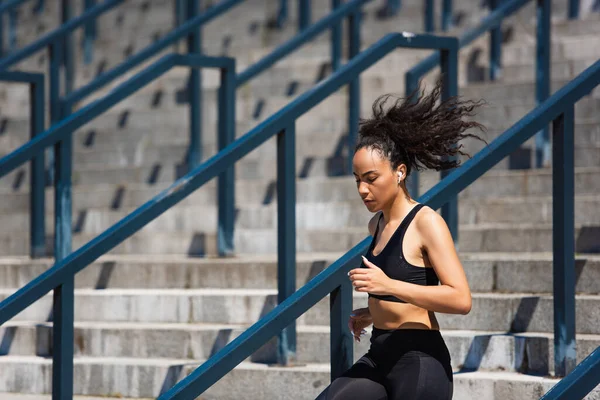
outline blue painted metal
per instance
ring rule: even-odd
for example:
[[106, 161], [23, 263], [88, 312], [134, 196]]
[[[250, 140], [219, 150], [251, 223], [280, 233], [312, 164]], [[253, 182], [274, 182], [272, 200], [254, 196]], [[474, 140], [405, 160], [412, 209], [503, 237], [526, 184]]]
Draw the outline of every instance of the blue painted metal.
[[442, 31], [446, 32], [447, 31], [452, 27], [453, 9], [453, 4], [452, 0], [443, 0], [442, 5]]
[[[96, 21], [92, 21], [85, 25], [84, 32], [83, 48], [84, 56], [84, 62], [86, 65], [91, 63], [93, 60], [94, 43], [96, 35]], [[84, 10], [88, 10], [94, 7], [96, 3], [96, 0], [84, 0]]]
[[[550, 73], [551, 51], [551, 0], [537, 0], [537, 24], [536, 28], [537, 36], [536, 61], [536, 99], [538, 104], [542, 102], [548, 98], [550, 94], [550, 81], [551, 77]], [[545, 126], [536, 136], [535, 141], [535, 163], [537, 168], [550, 164], [551, 150], [549, 127]]]
[[8, 11], [9, 28], [8, 33], [8, 42], [9, 46], [8, 47], [10, 52], [14, 52], [17, 47], [17, 32], [18, 16], [16, 8], [13, 8]]
[[311, 23], [311, 0], [298, 0], [298, 32], [300, 32], [307, 28]]
[[434, 0], [425, 0], [424, 5], [424, 28], [425, 32], [430, 33], [435, 31], [434, 10]]
[[[500, 3], [500, 5], [484, 18], [479, 25], [463, 34], [459, 39], [459, 47], [462, 49], [487, 32], [500, 27], [503, 19], [513, 14], [529, 3], [530, 0], [513, 0]], [[440, 53], [436, 52], [420, 62], [405, 73], [405, 95], [407, 97], [417, 89], [419, 80], [434, 68], [440, 64]], [[408, 190], [413, 198], [417, 198], [419, 194], [419, 174], [416, 170], [411, 173]], [[494, 65], [492, 59], [490, 64]], [[499, 48], [498, 54], [501, 52]]]
[[[415, 75], [412, 71], [405, 72], [405, 98], [411, 98], [411, 96], [419, 96], [416, 92], [418, 89], [419, 77]], [[407, 189], [412, 198], [418, 198], [420, 190], [419, 189], [420, 180], [419, 178], [419, 174], [417, 170], [413, 170], [407, 179]], [[412, 97], [413, 101], [418, 97]], [[437, 52], [434, 54], [439, 55]]]
[[339, 7], [327, 16], [323, 18], [311, 25], [300, 34], [295, 36], [285, 43], [279, 46], [272, 52], [237, 75], [238, 86], [243, 85], [251, 79], [264, 71], [286, 56], [290, 54], [320, 34], [331, 28], [334, 24], [341, 23], [343, 19], [360, 10], [363, 5], [371, 0], [353, 0]]
[[[46, 147], [51, 146], [67, 138], [75, 131], [112, 107], [116, 104], [176, 66], [235, 69], [235, 59], [223, 57], [191, 56], [187, 55], [172, 54], [163, 57], [152, 65], [120, 85], [103, 98], [83, 107], [55, 124], [10, 154], [0, 159], [0, 177], [5, 175], [42, 152]], [[123, 229], [110, 229], [75, 252], [70, 254], [62, 260], [18, 291], [13, 299], [7, 299], [0, 304], [0, 325], [13, 317], [21, 310], [60, 285], [68, 282], [73, 275], [97, 258], [89, 255], [98, 252], [102, 254], [113, 248], [117, 242], [124, 240], [152, 219], [146, 219], [149, 211], [162, 213], [172, 205], [169, 201], [176, 199], [181, 200], [180, 193], [187, 193], [184, 188], [189, 177], [181, 179], [161, 194], [165, 199], [155, 198], [154, 204], [150, 203], [138, 211], [142, 218], [133, 216], [120, 225]], [[225, 167], [212, 175], [210, 179], [214, 178], [225, 169]]]
[[30, 0], [4, 0], [0, 5], [0, 14], [11, 10]]
[[[353, 158], [354, 150], [358, 137], [360, 113], [360, 79], [358, 76], [349, 82], [348, 111], [347, 159], [347, 174], [351, 176], [353, 168]], [[348, 52], [350, 61], [360, 53], [360, 37], [361, 13], [359, 11], [350, 15], [348, 27], [349, 38], [348, 43]]]
[[[52, 289], [65, 282], [91, 262], [113, 248], [203, 184], [215, 177], [317, 104], [398, 46], [417, 48], [442, 44], [457, 50], [457, 39], [422, 35], [408, 38], [399, 34], [390, 34], [360, 54], [319, 85], [299, 96], [296, 100], [176, 182], [170, 187], [53, 267], [0, 303], [0, 324], [4, 323]], [[268, 340], [272, 335], [289, 325], [292, 321], [339, 285], [348, 270], [353, 267], [370, 242], [369, 236], [348, 253], [287, 299], [274, 310], [229, 344], [203, 365], [160, 398], [187, 398], [204, 390]], [[487, 147], [449, 175], [419, 200], [437, 210], [449, 198], [470, 184], [562, 112], [565, 104], [573, 104], [600, 83], [600, 61], [598, 61], [520, 121]], [[165, 67], [172, 65], [183, 56], [174, 55], [161, 60], [161, 64], [145, 70], [143, 76], [137, 75], [102, 99], [78, 111], [4, 158], [0, 160], [0, 176], [33, 157], [46, 146], [55, 143], [71, 132], [143, 85], [166, 71]]]
[[564, 113], [554, 120], [552, 140], [553, 162], [552, 168], [553, 206], [553, 263], [554, 343], [555, 375], [563, 377], [570, 373], [576, 365], [575, 292], [576, 279], [575, 272], [575, 253], [574, 240], [575, 236], [574, 205], [574, 123], [575, 116], [574, 105], [565, 109]]
[[[45, 233], [45, 195], [44, 191], [45, 185], [44, 153], [32, 158], [30, 168], [31, 172], [30, 179], [30, 258], [36, 258], [46, 256]], [[30, 73], [14, 71], [8, 72], [0, 72], [0, 81], [18, 83], [24, 83], [29, 85], [30, 93], [30, 139], [43, 132], [45, 115], [44, 108], [45, 94], [44, 79], [44, 75], [39, 73]]]
[[[0, 13], [0, 58], [4, 56], [4, 17], [2, 13]], [[2, 4], [2, 0], [0, 0], [0, 7]]]
[[578, 0], [569, 0], [568, 17], [570, 19], [577, 19], [579, 18], [580, 8], [580, 1]]
[[[223, 257], [234, 255], [234, 249], [235, 201], [235, 168], [232, 165], [218, 176], [218, 248], [219, 255]], [[221, 69], [221, 85], [219, 89], [219, 102], [220, 106], [218, 109], [219, 115], [218, 120], [219, 150], [223, 150], [235, 140], [235, 121], [236, 79], [235, 62], [230, 65]]]
[[[502, 38], [501, 25], [499, 25], [490, 30], [490, 69], [489, 74], [490, 80], [494, 81], [499, 77], [501, 66], [501, 54]], [[500, 0], [490, 0], [490, 9], [492, 12], [497, 9], [499, 4]]]
[[[277, 136], [277, 179], [278, 237], [278, 305], [295, 292], [296, 274], [296, 179], [295, 121], [289, 127], [281, 131]], [[279, 343], [278, 360], [281, 365], [288, 365], [289, 361], [295, 359], [297, 337], [295, 321], [279, 333]]]
[[386, 4], [387, 10], [389, 15], [397, 15], [400, 10], [401, 10], [402, 4], [400, 0], [387, 0]]
[[[447, 100], [450, 98], [458, 95], [458, 50], [454, 51], [442, 50], [441, 53], [441, 63], [440, 61], [443, 82], [442, 93], [442, 100]], [[448, 201], [442, 206], [442, 215], [447, 224], [455, 243], [458, 243], [459, 234], [458, 223], [459, 219], [458, 214], [458, 195], [448, 197]], [[442, 180], [450, 173], [449, 169], [441, 172]], [[450, 160], [456, 160], [457, 156], [443, 158]]]
[[288, 19], [288, 0], [280, 0], [279, 5], [279, 9], [276, 18], [276, 27], [281, 29], [284, 26]]
[[[75, 70], [73, 49], [72, 42], [72, 38], [70, 34], [65, 34], [62, 38], [63, 44], [63, 48], [62, 50], [64, 59], [63, 63], [65, 79], [64, 83], [65, 93], [70, 93], [73, 88]], [[72, 19], [72, 7], [71, 0], [61, 0], [61, 17], [63, 25]]]
[[125, 73], [145, 62], [150, 58], [158, 54], [171, 45], [193, 33], [198, 27], [206, 23], [228, 11], [234, 6], [240, 4], [245, 0], [226, 0], [215, 5], [198, 16], [188, 20], [179, 27], [165, 35], [158, 41], [129, 58], [124, 62], [102, 74], [90, 83], [74, 91], [63, 99], [68, 103], [74, 104], [121, 76]]
[[[339, 67], [341, 63], [342, 43], [341, 37], [342, 37], [342, 23], [332, 24], [331, 37], [331, 56], [332, 60], [331, 63], [333, 71], [336, 71]], [[332, 0], [332, 10], [338, 9], [342, 4], [342, 0]]]
[[[202, 160], [201, 134], [202, 128], [202, 78], [200, 69], [195, 68], [190, 70], [190, 75], [188, 81], [187, 92], [189, 96], [190, 134], [189, 144], [186, 161], [188, 170], [194, 169]], [[201, 54], [202, 39], [200, 26], [197, 26], [195, 30], [187, 37], [187, 50], [188, 54]], [[196, 17], [199, 13], [199, 0], [187, 0], [186, 20]]]
[[[44, 153], [42, 152], [32, 159], [30, 168], [31, 172], [30, 179], [30, 258], [36, 258], [46, 256], [45, 229], [45, 166]], [[31, 132], [30, 139], [34, 139], [36, 136], [44, 131], [45, 111], [45, 107], [44, 103], [45, 99], [44, 76], [41, 74], [37, 74], [36, 80], [30, 84], [30, 101], [31, 107], [30, 128]]]
[[43, 36], [42, 38], [12, 54], [0, 59], [0, 71], [5, 70], [22, 60], [55, 43], [79, 27], [92, 21], [102, 14], [110, 10], [117, 5], [121, 4], [125, 0], [105, 0], [105, 1], [91, 9], [81, 15], [70, 20], [59, 28]]
[[348, 317], [352, 311], [352, 295], [353, 289], [349, 279], [341, 279], [341, 284], [331, 292], [330, 297], [330, 360], [331, 364], [330, 377], [332, 381], [339, 377], [353, 365], [353, 339], [347, 324]]
[[583, 399], [592, 390], [598, 385], [600, 373], [600, 347], [598, 347], [587, 357], [566, 377], [561, 380], [542, 397], [541, 400], [562, 400]]
[[[367, 237], [360, 243], [235, 339], [158, 399], [163, 400], [192, 398], [200, 394], [270, 339], [274, 332], [278, 332], [306, 311], [347, 279], [346, 273], [359, 262], [358, 257], [366, 251], [371, 239]], [[560, 115], [565, 105], [573, 104], [600, 83], [600, 59], [576, 78], [519, 121], [512, 127], [422, 196], [419, 201], [435, 209], [441, 207], [448, 197], [454, 196], [472, 183], [535, 134], [541, 127]], [[298, 115], [300, 111], [312, 108], [322, 95], [326, 96], [347, 82], [350, 76], [367, 68], [382, 57], [380, 53], [386, 54], [392, 49], [388, 46], [394, 36], [388, 35], [344, 66], [315, 89], [310, 90], [262, 124], [205, 164], [218, 169], [226, 165], [225, 156], [234, 162], [245, 155], [255, 146], [263, 142], [285, 122]], [[598, 376], [586, 374], [588, 380], [598, 382]]]

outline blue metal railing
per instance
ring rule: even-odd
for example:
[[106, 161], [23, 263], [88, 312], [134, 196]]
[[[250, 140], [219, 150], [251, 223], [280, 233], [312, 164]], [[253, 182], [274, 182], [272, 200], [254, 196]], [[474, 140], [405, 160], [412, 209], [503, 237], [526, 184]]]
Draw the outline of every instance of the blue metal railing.
[[[64, 90], [67, 94], [71, 91], [74, 77], [74, 66], [72, 57], [68, 58], [64, 56], [73, 54], [65, 48], [70, 46], [67, 40], [73, 30], [96, 19], [101, 14], [120, 4], [124, 0], [108, 0], [90, 9], [78, 17], [71, 19], [59, 28], [45, 35], [33, 43], [5, 57], [0, 59], [0, 71], [5, 71], [17, 63], [46, 48], [49, 48], [49, 100], [50, 120], [51, 124], [58, 122], [64, 115], [60, 99], [61, 89], [61, 66], [64, 66]], [[46, 255], [45, 250], [45, 232], [44, 217], [40, 218], [40, 213], [32, 214], [30, 238], [30, 256], [37, 257]], [[71, 196], [64, 195], [63, 192], [70, 189], [61, 182], [59, 173], [59, 179], [51, 178], [54, 182], [57, 205], [62, 205], [63, 200]], [[55, 153], [50, 153], [50, 171], [65, 170], [64, 158], [60, 163], [61, 158], [54, 158]], [[31, 187], [30, 192], [43, 192], [44, 180], [38, 179], [30, 181], [37, 187]], [[55, 238], [55, 249], [65, 249], [61, 242], [63, 229], [57, 229], [58, 234]], [[55, 146], [55, 152], [61, 153], [65, 152], [64, 146], [70, 147], [70, 143], [60, 143]], [[68, 11], [63, 8], [64, 17], [68, 17]], [[65, 227], [62, 219], [58, 225]], [[61, 254], [60, 250], [57, 256]], [[37, 124], [34, 120], [32, 123]]]
[[[341, 63], [341, 47], [342, 43], [341, 24], [345, 18], [356, 15], [369, 0], [353, 0], [345, 4], [333, 3], [338, 6], [327, 16], [316, 22], [294, 37], [278, 47], [272, 52], [237, 75], [235, 83], [236, 88], [245, 84], [258, 75], [262, 73], [279, 61], [300, 48], [328, 29], [332, 29], [331, 51], [332, 69], [337, 70]], [[202, 14], [191, 18], [157, 42], [138, 53], [119, 65], [101, 75], [93, 81], [64, 97], [65, 109], [71, 109], [78, 103], [93, 93], [182, 38], [187, 36], [199, 29], [202, 25], [221, 15], [234, 6], [240, 4], [243, 0], [226, 0], [214, 6]], [[218, 246], [220, 255], [225, 256], [234, 253], [234, 243], [233, 245], [235, 210], [234, 172], [232, 167], [221, 176], [218, 184], [219, 201]], [[191, 94], [192, 107], [195, 111], [191, 117], [190, 140], [190, 149], [188, 153], [188, 166], [190, 170], [198, 165], [202, 157], [201, 132], [202, 127], [200, 105], [201, 100], [200, 85], [189, 79], [188, 90]], [[351, 94], [349, 98], [349, 138], [355, 140], [358, 130], [359, 108], [359, 82], [356, 78], [350, 85]], [[360, 51], [360, 18], [355, 17], [349, 29], [349, 50], [348, 55], [350, 59]], [[232, 142], [234, 135], [225, 142], [219, 144], [219, 150]]]
[[[294, 125], [296, 119], [344, 85], [351, 83], [360, 73], [397, 47], [424, 48], [443, 48], [442, 53], [448, 67], [447, 75], [456, 77], [457, 65], [457, 41], [453, 38], [444, 38], [425, 35], [410, 37], [391, 33], [370, 49], [360, 54], [321, 84], [305, 93], [292, 103], [205, 162], [188, 173], [174, 184], [87, 244], [57, 262], [53, 267], [0, 303], [0, 324], [5, 322], [53, 289], [64, 291], [63, 295], [54, 297], [64, 303], [55, 306], [54, 334], [66, 338], [55, 343], [55, 352], [63, 354], [63, 363], [73, 354], [68, 352], [66, 339], [72, 338], [72, 314], [74, 275], [101, 255], [106, 253], [202, 185], [230, 168], [236, 162], [274, 135], [278, 135], [278, 173], [280, 177], [279, 190], [279, 220], [283, 227], [279, 229], [280, 249], [280, 269], [285, 269], [284, 282], [295, 273], [291, 268], [295, 255], [295, 196]], [[233, 132], [235, 85], [234, 64], [233, 60], [171, 55], [132, 78], [101, 99], [85, 107], [66, 118], [4, 158], [0, 159], [0, 177], [41, 153], [47, 147], [65, 140], [77, 129], [173, 66], [184, 62], [213, 60], [210, 66], [220, 66], [227, 63], [220, 93], [227, 106], [220, 116], [223, 120], [221, 135], [226, 136]], [[351, 290], [345, 288], [344, 299], [336, 297], [335, 307], [348, 311]], [[333, 331], [336, 338], [344, 337], [351, 344], [339, 312], [337, 324]], [[348, 346], [335, 350], [341, 356], [347, 356]], [[334, 371], [341, 372], [350, 358], [335, 367]], [[282, 262], [283, 256], [289, 263]], [[60, 329], [67, 331], [66, 336]], [[58, 325], [56, 319], [62, 320]]]
[[[311, 15], [311, 0], [298, 0], [298, 32], [302, 31], [310, 25]], [[425, 0], [423, 13], [424, 21], [424, 31], [428, 33], [435, 31], [434, 12], [434, 0]], [[453, 7], [453, 0], [442, 0], [441, 30], [445, 32], [452, 27]], [[401, 11], [402, 5], [401, 0], [385, 0], [383, 8], [378, 14], [388, 17], [396, 15]], [[277, 27], [282, 28], [288, 20], [288, 8], [289, 10], [288, 0], [280, 0], [278, 13], [275, 19]], [[339, 4], [338, 0], [332, 0], [332, 8], [336, 8], [336, 3]]]
[[[574, 355], [574, 299], [575, 277], [573, 240], [574, 234], [573, 212], [574, 202], [573, 180], [574, 168], [573, 152], [574, 104], [600, 83], [600, 60], [537, 107], [468, 161], [448, 175], [418, 200], [436, 210], [468, 186], [539, 131], [544, 126], [553, 121], [554, 156], [553, 160], [554, 264], [554, 297], [561, 299], [570, 298], [572, 307], [564, 310], [572, 323], [569, 328], [555, 326], [555, 340], [559, 341], [566, 335], [572, 335], [567, 353], [555, 354], [562, 362]], [[344, 320], [350, 312], [352, 303], [352, 290], [346, 273], [360, 262], [360, 257], [367, 249], [372, 238], [367, 237], [343, 256], [276, 307], [167, 392], [159, 400], [186, 399], [200, 395], [233, 368], [330, 293], [331, 353], [331, 379], [335, 378], [352, 363], [352, 341]], [[228, 147], [208, 162], [205, 169], [199, 168], [198, 173], [208, 172], [210, 168], [225, 168], [226, 162], [234, 162], [246, 154], [252, 142], [259, 144], [297, 118], [304, 109], [312, 107], [321, 99], [321, 93], [329, 94], [355, 74], [368, 67], [395, 48], [392, 43], [399, 40], [400, 35], [388, 35], [378, 43], [361, 53], [318, 87], [309, 91], [261, 125]], [[558, 386], [547, 399], [567, 399], [583, 397], [567, 397], [563, 394], [583, 394], [600, 382], [598, 371], [599, 355], [597, 350], [571, 373], [570, 377]], [[558, 368], [556, 373], [560, 376], [564, 369]], [[566, 279], [557, 283], [562, 276]]]
[[[53, 316], [53, 394], [58, 399], [72, 398], [73, 384], [73, 339], [74, 299], [74, 274], [96, 258], [95, 252], [104, 253], [114, 246], [106, 247], [106, 240], [121, 242], [151, 220], [148, 215], [158, 215], [174, 203], [158, 201], [140, 208], [116, 228], [109, 230], [74, 253], [71, 253], [70, 229], [71, 225], [71, 210], [64, 205], [70, 205], [71, 156], [71, 137], [73, 132], [130, 95], [176, 66], [219, 68], [221, 72], [221, 86], [219, 90], [219, 137], [230, 137], [234, 129], [235, 95], [235, 60], [228, 58], [173, 54], [164, 57], [122, 84], [109, 94], [56, 123], [21, 147], [0, 160], [0, 178], [27, 161], [39, 159], [48, 146], [58, 146], [56, 159], [58, 180], [62, 186], [55, 191], [56, 242], [55, 247], [57, 264], [32, 281], [10, 298], [0, 303], [0, 325], [14, 316], [22, 305], [32, 303], [50, 291], [54, 289]], [[175, 184], [166, 193], [176, 195], [178, 188]], [[65, 275], [68, 269], [62, 268], [64, 264], [71, 265], [72, 271]], [[176, 184], [181, 185], [186, 181], [179, 180]]]
[[[460, 36], [459, 43], [461, 50], [490, 30], [490, 79], [494, 80], [498, 77], [501, 65], [501, 25], [504, 19], [518, 11], [530, 2], [530, 0], [514, 0], [503, 2], [496, 0], [490, 0], [491, 13], [483, 19], [479, 25]], [[536, 69], [536, 78], [537, 98], [539, 103], [549, 97], [550, 77], [550, 32], [549, 19], [551, 10], [549, 0], [542, 0], [537, 2], [538, 11], [537, 15], [538, 21]], [[405, 93], [407, 97], [417, 89], [419, 81], [423, 76], [440, 64], [439, 54], [434, 53], [407, 71], [405, 75]], [[454, 197], [442, 207], [442, 214], [449, 228], [456, 243], [458, 240], [458, 198]], [[419, 171], [414, 171], [411, 175], [409, 182], [409, 191], [413, 197], [419, 197]], [[441, 177], [445, 177], [449, 172], [442, 170]], [[549, 148], [547, 144], [542, 145]]]
[[[45, 240], [43, 233], [36, 224], [44, 226], [45, 216], [45, 195], [44, 191], [45, 183], [44, 153], [32, 158], [30, 168], [30, 181], [31, 189], [29, 194], [30, 204], [30, 242], [31, 244], [30, 253], [32, 257], [39, 257], [45, 255]], [[38, 134], [44, 131], [44, 118], [45, 114], [44, 109], [45, 88], [44, 87], [44, 75], [36, 73], [14, 72], [0, 72], [0, 81], [18, 83], [24, 83], [29, 85], [30, 101], [30, 140], [34, 139]]]
[[585, 359], [567, 376], [563, 379], [544, 395], [540, 400], [565, 400], [582, 399], [592, 390], [598, 385], [600, 374], [600, 347], [598, 347]]

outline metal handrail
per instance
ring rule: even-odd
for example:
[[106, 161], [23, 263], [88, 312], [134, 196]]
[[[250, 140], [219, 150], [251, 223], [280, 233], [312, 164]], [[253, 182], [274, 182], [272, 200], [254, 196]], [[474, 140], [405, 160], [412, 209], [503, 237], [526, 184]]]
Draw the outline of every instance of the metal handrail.
[[[512, 0], [501, 3], [497, 0], [491, 0], [490, 7], [492, 11], [482, 20], [480, 24], [461, 35], [459, 39], [460, 49], [464, 48], [489, 31], [490, 35], [490, 79], [495, 80], [499, 74], [501, 54], [501, 34], [500, 27], [504, 19], [512, 15], [530, 2], [532, 0]], [[549, 72], [550, 64], [550, 30], [549, 25], [550, 9], [549, 0], [538, 1], [538, 21], [537, 60], [536, 77], [538, 98], [540, 102], [549, 97], [550, 76]], [[435, 53], [420, 61], [405, 73], [405, 94], [408, 98], [418, 87], [421, 78], [440, 64], [439, 54]], [[453, 198], [442, 208], [442, 214], [448, 225], [455, 242], [458, 241], [458, 198]], [[413, 171], [409, 181], [409, 192], [415, 197], [419, 197], [419, 171]], [[440, 174], [442, 178], [449, 172], [443, 170]]]
[[[80, 262], [77, 267], [81, 269], [98, 257], [88, 258], [91, 252], [84, 252], [83, 264], [77, 257], [80, 252], [71, 253], [71, 219], [70, 198], [72, 135], [74, 131], [106, 111], [117, 103], [151, 82], [175, 66], [187, 66], [192, 68], [209, 67], [221, 69], [221, 86], [219, 90], [219, 136], [230, 136], [234, 130], [235, 88], [235, 59], [223, 57], [209, 57], [193, 54], [184, 55], [172, 54], [163, 57], [155, 63], [117, 87], [114, 91], [53, 125], [10, 154], [0, 159], [0, 178], [29, 160], [41, 157], [48, 146], [57, 145], [60, 150], [57, 158], [60, 186], [55, 191], [57, 213], [56, 214], [55, 251], [56, 265], [30, 282], [0, 304], [0, 326], [22, 309], [23, 305], [32, 303], [50, 291], [54, 289], [53, 318], [53, 395], [57, 398], [72, 398], [73, 384], [74, 284], [75, 271], [66, 276], [61, 265], [74, 259]], [[106, 253], [108, 249], [97, 245], [96, 240], [83, 247]], [[113, 240], [119, 240], [120, 235], [130, 236], [126, 228], [114, 233]], [[130, 225], [135, 230], [140, 229]]]
[[69, 20], [54, 31], [48, 33], [38, 40], [12, 54], [0, 59], [0, 71], [5, 70], [15, 64], [30, 56], [38, 51], [56, 43], [62, 39], [73, 31], [81, 26], [91, 22], [104, 13], [110, 10], [125, 0], [107, 0], [102, 3], [91, 8], [79, 16]]
[[[301, 95], [297, 99], [242, 137], [227, 146], [217, 154], [176, 181], [172, 186], [141, 206], [122, 220], [76, 251], [67, 255], [48, 270], [0, 303], [0, 325], [53, 289], [66, 286], [72, 293], [74, 286], [74, 274], [84, 268], [101, 255], [106, 253], [202, 185], [231, 168], [233, 164], [271, 137], [278, 134], [284, 137], [279, 142], [285, 144], [285, 149], [279, 149], [281, 155], [293, 155], [293, 131], [290, 124], [325, 98], [354, 80], [363, 71], [397, 47], [422, 48], [444, 48], [449, 58], [449, 70], [456, 76], [457, 60], [457, 42], [455, 38], [424, 35], [409, 37], [399, 34], [389, 34], [370, 49], [360, 54], [319, 85]], [[147, 81], [160, 75], [181, 56], [177, 55], [163, 61], [162, 66], [154, 66], [135, 76], [104, 97], [77, 111], [4, 158], [0, 159], [0, 177], [42, 152], [47, 147], [68, 138], [73, 131], [114, 105], [118, 101], [137, 90]], [[293, 157], [279, 157], [278, 164], [285, 174], [293, 179], [283, 179], [280, 183], [289, 195], [294, 192], [284, 185], [294, 181], [295, 163]], [[223, 129], [229, 134], [232, 130], [234, 118], [227, 118], [233, 114], [231, 99], [235, 96], [232, 72], [223, 93], [230, 93], [227, 103], [231, 112], [222, 114], [223, 120], [230, 124]], [[295, 225], [294, 230], [287, 233], [286, 242], [295, 243]], [[282, 208], [295, 197], [287, 197], [282, 200]], [[294, 259], [295, 247], [284, 253]], [[293, 219], [289, 218], [285, 221], [291, 224]]]
[[[202, 393], [223, 376], [328, 294], [330, 294], [331, 318], [332, 380], [342, 369], [339, 364], [352, 363], [352, 341], [341, 317], [350, 313], [352, 290], [348, 285], [347, 272], [359, 262], [359, 258], [368, 248], [371, 238], [367, 237], [348, 252], [294, 293], [159, 398], [163, 400], [194, 398]], [[564, 114], [573, 115], [574, 104], [600, 83], [600, 64], [599, 60], [529, 113], [472, 158], [448, 175], [420, 198], [420, 202], [436, 209], [443, 205], [449, 197], [455, 196], [536, 133], [542, 127], [553, 121], [568, 119]], [[392, 38], [388, 35], [379, 42], [363, 52], [317, 88], [307, 92], [300, 102], [291, 104], [272, 117], [264, 128], [260, 126], [247, 134], [248, 140], [240, 139], [209, 161], [208, 167], [222, 168], [226, 157], [238, 159], [248, 152], [242, 150], [252, 140], [267, 140], [268, 134], [285, 127], [282, 117], [296, 118], [301, 114], [294, 109], [305, 103], [310, 107], [315, 106], [320, 90], [332, 92], [331, 88], [350, 74], [360, 69], [359, 65], [371, 65], [380, 58], [374, 53], [391, 51], [390, 42]], [[600, 357], [597, 350], [584, 365], [564, 383], [573, 391], [592, 388], [600, 382], [600, 374], [596, 373]], [[572, 122], [558, 125], [555, 135], [561, 138], [566, 146], [557, 151], [573, 152]], [[564, 215], [572, 211], [573, 202], [561, 209], [565, 204], [561, 201], [554, 201], [554, 208]], [[573, 158], [565, 165], [557, 166], [573, 173]], [[565, 185], [569, 177], [562, 176], [557, 185]], [[570, 284], [574, 287], [574, 268], [571, 268]], [[583, 387], [574, 387], [583, 380], [588, 384]], [[573, 233], [574, 226], [567, 230], [567, 236]], [[550, 397], [546, 400], [554, 399], [567, 399], [567, 397]], [[564, 268], [574, 267], [572, 262]], [[568, 253], [563, 259], [569, 260]], [[593, 363], [593, 368], [586, 367]], [[567, 196], [574, 194], [568, 191]]]
[[563, 400], [582, 399], [592, 390], [598, 385], [600, 374], [600, 347], [597, 347], [594, 351], [583, 360], [572, 372], [553, 387], [540, 399], [542, 400]]

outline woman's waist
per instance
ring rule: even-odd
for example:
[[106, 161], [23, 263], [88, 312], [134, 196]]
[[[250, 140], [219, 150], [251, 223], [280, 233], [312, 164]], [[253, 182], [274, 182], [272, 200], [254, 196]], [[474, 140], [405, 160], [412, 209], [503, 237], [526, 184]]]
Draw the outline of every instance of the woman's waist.
[[381, 329], [411, 329], [438, 330], [439, 326], [434, 313], [422, 308], [411, 304], [391, 302], [374, 298], [370, 298], [368, 303], [370, 312], [374, 326]]

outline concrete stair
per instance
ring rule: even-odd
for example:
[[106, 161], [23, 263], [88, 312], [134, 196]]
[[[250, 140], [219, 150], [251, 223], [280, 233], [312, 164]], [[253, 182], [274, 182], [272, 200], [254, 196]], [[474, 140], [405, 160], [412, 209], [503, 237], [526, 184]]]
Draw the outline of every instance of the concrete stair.
[[[75, 333], [75, 393], [78, 400], [106, 398], [155, 398], [231, 341], [276, 305], [276, 152], [274, 138], [236, 164], [236, 257], [216, 259], [216, 182], [210, 182], [107, 255], [100, 258], [76, 276]], [[527, 170], [533, 139], [460, 194], [460, 239], [457, 247], [473, 292], [473, 310], [468, 316], [438, 315], [454, 366], [454, 399], [537, 399], [558, 381], [554, 376], [552, 276], [552, 169]], [[74, 248], [78, 248], [167, 187], [181, 174], [188, 138], [188, 112], [185, 100], [186, 69], [176, 68], [75, 133], [73, 205]], [[353, 180], [344, 175], [347, 94], [344, 88], [302, 117], [297, 124], [297, 211], [298, 245], [296, 287], [301, 287], [366, 236], [369, 215], [358, 198]], [[600, 213], [600, 119], [600, 89], [596, 89], [576, 106], [575, 155], [577, 355], [578, 362], [600, 345]], [[298, 320], [297, 364], [286, 369], [273, 364], [277, 342], [274, 338], [204, 393], [200, 399], [313, 399], [329, 382], [329, 306], [326, 297]], [[488, 38], [476, 41], [460, 55], [460, 95], [488, 101], [475, 118], [489, 127], [483, 138], [492, 141], [534, 107], [535, 8], [530, 5], [503, 26], [513, 31], [503, 49], [503, 76], [496, 82], [486, 81]], [[52, 341], [51, 294], [47, 295], [0, 328], [0, 400], [50, 400]], [[237, 90], [236, 137], [240, 137], [323, 78], [329, 71], [329, 33]], [[81, 50], [76, 50], [78, 88], [168, 32], [174, 25], [172, 4], [157, 0], [129, 0], [100, 19], [94, 62], [83, 66]], [[276, 0], [249, 0], [203, 29], [205, 54], [234, 56], [240, 72], [296, 33], [296, 7], [290, 7], [290, 25], [279, 31], [268, 29], [268, 19], [275, 14]], [[28, 259], [28, 166], [0, 179], [0, 301], [55, 264], [53, 259]], [[584, 8], [582, 21], [566, 21], [565, 1], [553, 1], [552, 89], [553, 93], [600, 57], [599, 18]], [[430, 53], [397, 51], [367, 71], [360, 81], [363, 117], [376, 97], [385, 92], [404, 93], [404, 72]], [[28, 141], [28, 92], [23, 86], [0, 85], [0, 157]], [[401, 16], [380, 21], [376, 16], [382, 1], [366, 4], [362, 36], [364, 49], [390, 31], [422, 31], [421, 1], [405, 1]], [[203, 142], [205, 159], [216, 153], [216, 95], [220, 77], [216, 71], [203, 72]], [[19, 45], [58, 25], [58, 7], [53, 7], [42, 17], [22, 21]], [[461, 22], [450, 34], [461, 32], [487, 13], [476, 0], [455, 3]], [[53, 189], [46, 189], [48, 248], [52, 247], [53, 217]], [[42, 53], [18, 66], [29, 71], [45, 71], [47, 59]], [[439, 181], [439, 172], [421, 173], [421, 194]], [[314, 2], [313, 21], [329, 12], [329, 2]], [[368, 349], [368, 335], [354, 345], [355, 360]], [[474, 154], [486, 145], [465, 140], [465, 149]], [[109, 92], [117, 82], [82, 102], [80, 107]], [[354, 307], [365, 306], [366, 296], [355, 293]], [[183, 41], [162, 52], [184, 51]], [[600, 399], [599, 386], [586, 399]], [[438, 71], [431, 72], [425, 81], [432, 84]], [[32, 15], [25, 7], [20, 16]], [[81, 41], [81, 29], [73, 40]]]

